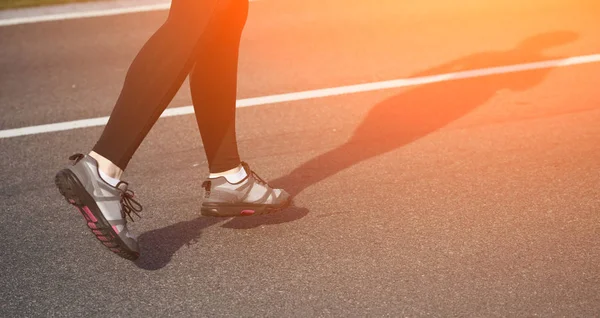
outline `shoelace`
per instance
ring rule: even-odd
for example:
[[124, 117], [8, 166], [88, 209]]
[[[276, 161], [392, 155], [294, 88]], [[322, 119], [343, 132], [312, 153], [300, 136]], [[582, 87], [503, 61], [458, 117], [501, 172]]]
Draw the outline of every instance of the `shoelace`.
[[121, 181], [118, 186], [124, 184], [126, 188], [117, 187], [121, 192], [121, 200], [120, 200], [122, 208], [122, 214], [123, 218], [129, 217], [129, 219], [133, 222], [134, 220], [130, 213], [133, 213], [140, 218], [142, 217], [137, 213], [142, 211], [143, 209], [142, 205], [134, 199], [135, 193], [131, 190], [128, 189], [128, 182]]
[[269, 186], [267, 182], [256, 174], [254, 171], [251, 171], [252, 176], [257, 180], [260, 184]]
[[251, 172], [250, 173], [260, 184], [269, 186], [270, 188], [270, 185], [255, 172], [252, 170], [246, 162], [242, 162], [242, 165], [247, 172]]

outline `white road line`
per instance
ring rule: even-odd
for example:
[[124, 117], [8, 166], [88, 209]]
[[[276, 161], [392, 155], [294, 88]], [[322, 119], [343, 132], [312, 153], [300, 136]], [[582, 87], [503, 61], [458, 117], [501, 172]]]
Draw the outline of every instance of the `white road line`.
[[[136, 6], [94, 10], [86, 11], [67, 12], [63, 13], [48, 14], [36, 16], [19, 17], [4, 19], [0, 19], [0, 26], [7, 26], [24, 24], [44, 22], [68, 20], [75, 19], [110, 16], [133, 13], [168, 10], [171, 4], [170, 1], [167, 3], [162, 3]], [[251, 3], [259, 0], [250, 0]]]
[[0, 20], [0, 26], [6, 26], [42, 22], [57, 21], [82, 18], [110, 16], [131, 13], [147, 12], [152, 11], [168, 10], [170, 7], [170, 3], [158, 4], [130, 7], [99, 10], [79, 12], [71, 12], [45, 15], [28, 17], [15, 18]]
[[[569, 66], [590, 63], [600, 62], [600, 53], [591, 55], [579, 56], [569, 58], [528, 63], [487, 68], [428, 76], [376, 82], [298, 92], [251, 98], [237, 100], [236, 106], [239, 108], [318, 98], [396, 88], [462, 79], [540, 69]], [[0, 138], [5, 138], [37, 134], [106, 125], [108, 117], [95, 118], [27, 127], [4, 130], [0, 130]], [[185, 115], [195, 113], [192, 105], [183, 107], [167, 108], [160, 117], [167, 117]]]

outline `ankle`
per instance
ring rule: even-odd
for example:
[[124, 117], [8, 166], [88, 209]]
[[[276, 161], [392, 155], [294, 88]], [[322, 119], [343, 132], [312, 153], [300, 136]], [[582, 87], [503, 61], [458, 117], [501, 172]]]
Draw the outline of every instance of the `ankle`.
[[225, 177], [229, 183], [237, 183], [241, 181], [246, 178], [247, 174], [247, 173], [241, 164], [237, 167], [226, 171], [221, 172], [211, 173], [209, 174], [209, 178], [212, 178]]
[[89, 152], [89, 156], [95, 159], [98, 163], [98, 167], [103, 173], [112, 178], [119, 179], [121, 179], [123, 172], [124, 171], [109, 160], [104, 157], [93, 151]]
[[209, 176], [211, 178], [215, 178], [232, 174], [240, 172], [241, 168], [242, 170], [242, 166], [241, 164], [236, 167], [232, 169], [226, 171], [220, 172], [211, 172]]

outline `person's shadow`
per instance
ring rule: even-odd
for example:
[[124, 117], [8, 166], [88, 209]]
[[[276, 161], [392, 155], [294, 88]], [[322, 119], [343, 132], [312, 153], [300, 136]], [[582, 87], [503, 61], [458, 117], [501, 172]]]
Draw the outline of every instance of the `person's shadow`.
[[[228, 219], [227, 218], [211, 217], [205, 217], [201, 216], [189, 221], [183, 221], [161, 228], [149, 231], [140, 235], [138, 239], [140, 243], [141, 253], [141, 257], [133, 263], [140, 268], [148, 270], [157, 270], [166, 266], [171, 260], [174, 254], [184, 246], [191, 246], [197, 244], [210, 244], [210, 242], [204, 242], [200, 240], [203, 229], [207, 228]], [[261, 225], [270, 224], [275, 224], [289, 222], [302, 217], [308, 213], [307, 209], [292, 206], [285, 210], [276, 214], [270, 215], [236, 218], [244, 222], [238, 223], [236, 228], [253, 228]], [[197, 200], [192, 200], [187, 203], [183, 203], [174, 208], [186, 210], [192, 210], [192, 208], [184, 208], [182, 204], [188, 204], [194, 207], [198, 205]]]
[[[308, 187], [337, 173], [353, 165], [401, 147], [427, 135], [445, 126], [483, 104], [498, 91], [504, 89], [523, 91], [531, 88], [540, 83], [552, 69], [542, 69], [446, 81], [419, 86], [392, 97], [374, 106], [349, 140], [344, 144], [301, 165], [288, 174], [269, 183], [275, 187], [286, 189], [294, 197]], [[577, 39], [577, 34], [569, 31], [556, 31], [530, 37], [508, 51], [478, 53], [443, 64], [413, 75], [417, 77], [484, 68], [488, 67], [510, 65], [552, 59], [559, 59], [563, 57], [543, 55], [543, 50], [571, 42]], [[180, 222], [163, 228], [147, 232], [139, 237], [143, 248], [142, 257], [134, 263], [143, 269], [154, 270], [164, 267], [181, 247], [200, 238], [201, 230], [222, 221], [222, 218], [200, 217], [191, 221]], [[232, 218], [221, 227], [239, 229], [247, 229], [269, 224], [278, 224], [298, 220], [309, 213], [306, 208], [290, 207], [284, 211], [273, 215]]]
[[[499, 90], [506, 89], [517, 91], [525, 91], [540, 83], [553, 68], [540, 69], [446, 81], [419, 86], [392, 97], [374, 106], [349, 140], [344, 144], [301, 165], [285, 176], [271, 182], [272, 186], [284, 188], [294, 196], [310, 186], [356, 164], [406, 145], [435, 131], [458, 119], [483, 104]], [[531, 37], [518, 44], [513, 50], [478, 53], [443, 64], [413, 75], [417, 77], [509, 65], [553, 59], [559, 59], [564, 57], [544, 55], [543, 50], [568, 43], [577, 39], [577, 34], [569, 31], [555, 31]]]
[[192, 220], [179, 222], [162, 228], [143, 233], [138, 239], [140, 243], [141, 255], [139, 259], [134, 262], [135, 265], [146, 270], [157, 270], [162, 268], [170, 262], [174, 254], [185, 245], [192, 245], [197, 243], [200, 238], [202, 230], [223, 220], [222, 219], [209, 217], [199, 217]]

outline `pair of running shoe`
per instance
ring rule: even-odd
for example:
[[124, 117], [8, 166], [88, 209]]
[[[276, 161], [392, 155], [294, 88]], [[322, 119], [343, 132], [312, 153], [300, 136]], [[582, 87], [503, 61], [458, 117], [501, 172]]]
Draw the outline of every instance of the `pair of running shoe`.
[[[97, 161], [88, 155], [76, 154], [69, 158], [73, 162], [55, 175], [55, 183], [59, 191], [71, 205], [75, 206], [84, 218], [88, 227], [99, 241], [111, 251], [124, 258], [131, 260], [139, 259], [140, 253], [137, 239], [127, 227], [128, 218], [133, 221], [133, 214], [139, 216], [142, 207], [135, 197], [127, 182], [121, 181], [115, 187], [104, 181], [100, 175]], [[241, 163], [247, 174], [246, 178], [237, 183], [231, 183], [224, 177], [206, 179], [202, 185], [205, 191], [204, 199], [201, 208], [201, 214], [205, 216], [224, 217], [246, 216], [273, 213], [284, 209], [291, 204], [291, 196], [282, 189], [274, 189], [253, 171], [246, 162]]]

